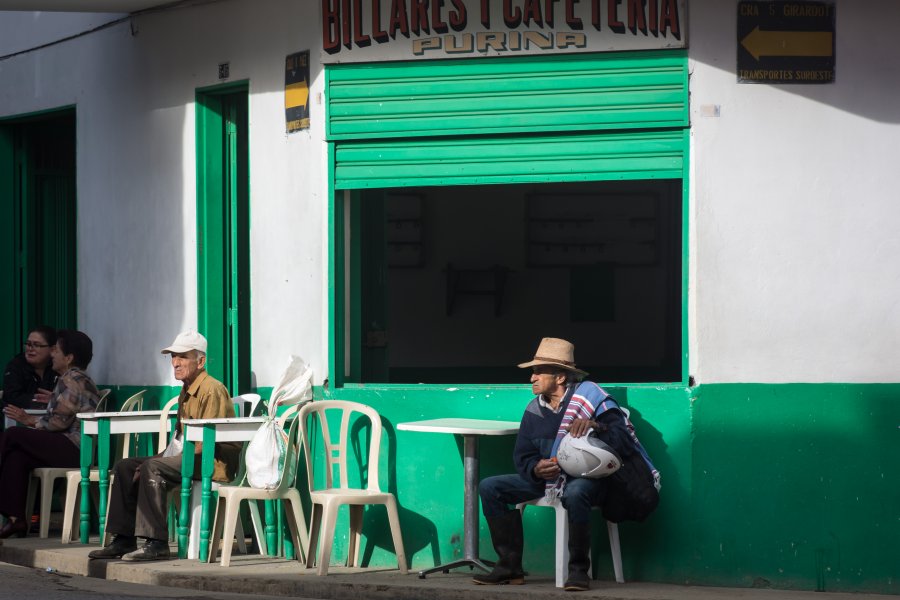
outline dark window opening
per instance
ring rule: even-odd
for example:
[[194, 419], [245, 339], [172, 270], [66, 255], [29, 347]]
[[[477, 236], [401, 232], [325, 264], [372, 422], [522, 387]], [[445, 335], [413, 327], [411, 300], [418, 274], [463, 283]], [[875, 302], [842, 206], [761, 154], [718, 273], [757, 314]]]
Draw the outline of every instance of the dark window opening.
[[351, 310], [359, 313], [351, 317], [348, 381], [372, 383], [524, 383], [529, 375], [515, 366], [530, 359], [542, 336], [564, 337], [575, 343], [577, 365], [590, 372], [592, 380], [607, 382], [680, 382], [682, 370], [682, 180], [646, 180], [636, 181], [388, 189], [359, 191], [350, 203], [351, 276], [348, 281]]

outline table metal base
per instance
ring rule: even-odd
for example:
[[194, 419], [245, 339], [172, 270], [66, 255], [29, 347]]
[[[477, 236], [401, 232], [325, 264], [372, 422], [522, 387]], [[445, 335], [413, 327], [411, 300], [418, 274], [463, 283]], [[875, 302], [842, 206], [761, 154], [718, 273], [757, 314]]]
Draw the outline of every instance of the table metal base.
[[446, 564], [423, 570], [418, 572], [418, 577], [423, 579], [429, 574], [440, 571], [446, 574], [452, 569], [468, 565], [471, 570], [477, 567], [486, 572], [490, 572], [495, 563], [487, 560], [482, 560], [478, 558], [464, 558]]
[[479, 435], [508, 435], [518, 432], [518, 424], [514, 422], [481, 422], [469, 419], [439, 419], [437, 420], [398, 424], [398, 430], [427, 431], [457, 434], [463, 436], [464, 456], [464, 483], [463, 558], [418, 572], [418, 577], [423, 579], [429, 574], [437, 572], [449, 573], [451, 569], [467, 566], [472, 570], [476, 567], [485, 572], [489, 572], [496, 563], [478, 558], [479, 542], [479, 499], [478, 492], [479, 470], [478, 439]]

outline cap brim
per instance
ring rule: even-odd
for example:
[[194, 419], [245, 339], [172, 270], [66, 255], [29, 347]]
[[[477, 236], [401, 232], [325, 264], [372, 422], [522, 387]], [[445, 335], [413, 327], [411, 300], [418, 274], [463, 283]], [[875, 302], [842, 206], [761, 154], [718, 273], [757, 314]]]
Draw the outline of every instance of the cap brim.
[[161, 351], [161, 354], [167, 354], [182, 353], [187, 352], [191, 350], [195, 350], [197, 349], [192, 347], [178, 346], [171, 346], [166, 348]]
[[578, 374], [582, 376], [587, 376], [589, 373], [580, 369], [559, 363], [550, 361], [538, 360], [533, 360], [529, 362], [519, 364], [517, 368], [528, 368], [541, 365], [553, 366], [568, 371]]

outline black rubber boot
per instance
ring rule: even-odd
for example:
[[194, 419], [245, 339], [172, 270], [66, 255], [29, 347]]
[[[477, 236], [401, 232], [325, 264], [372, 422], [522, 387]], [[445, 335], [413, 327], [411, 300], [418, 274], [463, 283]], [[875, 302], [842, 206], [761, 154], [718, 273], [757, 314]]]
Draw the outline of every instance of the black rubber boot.
[[490, 573], [472, 576], [474, 583], [485, 585], [498, 585], [502, 584], [521, 585], [525, 583], [524, 572], [521, 565], [523, 548], [523, 530], [520, 510], [513, 510], [499, 517], [487, 518], [493, 545], [499, 559]]
[[569, 553], [568, 576], [564, 585], [565, 591], [585, 591], [590, 589], [590, 580], [588, 573], [590, 566], [591, 536], [589, 523], [581, 524], [575, 524], [570, 522], [568, 546]]

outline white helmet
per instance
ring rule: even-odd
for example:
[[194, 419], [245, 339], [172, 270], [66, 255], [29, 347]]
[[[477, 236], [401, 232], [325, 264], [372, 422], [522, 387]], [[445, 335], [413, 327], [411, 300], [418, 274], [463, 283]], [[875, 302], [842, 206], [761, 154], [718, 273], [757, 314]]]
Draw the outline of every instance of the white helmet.
[[586, 435], [576, 438], [567, 433], [562, 440], [557, 451], [557, 461], [560, 468], [570, 476], [590, 478], [601, 478], [609, 476], [619, 469], [622, 463], [620, 458], [611, 447], [593, 435]]

